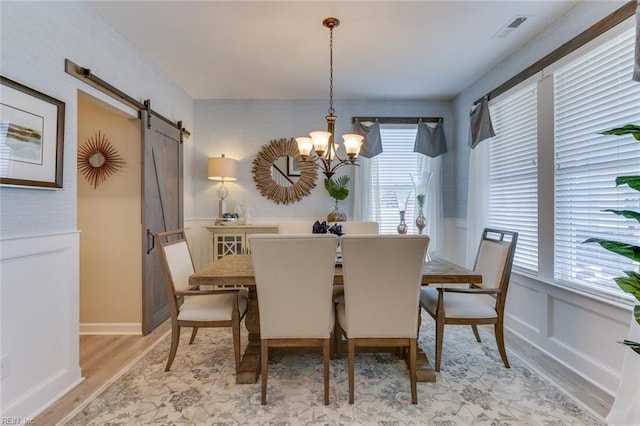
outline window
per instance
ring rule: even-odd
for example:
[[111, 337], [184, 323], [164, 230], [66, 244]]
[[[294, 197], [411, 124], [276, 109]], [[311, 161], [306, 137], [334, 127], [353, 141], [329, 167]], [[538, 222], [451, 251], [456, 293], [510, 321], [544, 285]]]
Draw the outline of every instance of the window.
[[397, 234], [397, 227], [400, 222], [399, 211], [394, 194], [395, 190], [402, 189], [412, 191], [407, 208], [405, 219], [408, 229], [408, 233], [418, 233], [415, 227], [414, 208], [415, 194], [413, 194], [413, 186], [410, 177], [410, 173], [418, 171], [420, 166], [419, 162], [422, 155], [413, 152], [417, 130], [417, 126], [401, 126], [381, 125], [381, 135], [384, 152], [376, 157], [378, 167], [372, 170], [372, 182], [378, 182], [379, 201], [372, 197], [371, 203], [379, 203], [379, 210], [373, 204], [370, 211], [374, 212], [373, 220], [379, 223], [380, 233], [389, 234]]
[[[631, 137], [607, 136], [599, 132], [627, 124], [638, 123], [640, 107], [640, 84], [631, 80], [634, 57], [635, 31], [630, 20], [601, 39], [546, 69], [535, 81], [491, 101], [490, 106], [496, 137], [484, 142], [485, 146], [471, 156], [474, 175], [470, 176], [470, 193], [481, 193], [486, 205], [476, 202], [480, 224], [519, 231], [514, 269], [534, 274], [543, 279], [579, 288], [584, 291], [618, 296], [623, 293], [612, 279], [638, 267], [632, 261], [603, 249], [595, 244], [582, 244], [586, 239], [593, 237], [626, 242], [640, 241], [640, 223], [605, 211], [605, 209], [636, 210], [640, 207], [640, 194], [624, 185], [616, 188], [615, 177], [623, 175], [638, 175], [640, 170], [640, 144]], [[469, 220], [470, 229], [476, 222]]]
[[537, 164], [537, 91], [535, 84], [503, 99], [499, 99], [489, 106], [496, 135], [490, 142], [489, 151], [489, 207], [488, 222], [491, 227], [513, 230], [519, 233], [514, 262], [514, 266], [537, 272], [538, 262], [538, 195]]
[[634, 30], [629, 30], [567, 65], [554, 73], [555, 145], [556, 164], [555, 181], [555, 279], [590, 286], [618, 289], [612, 277], [622, 276], [621, 271], [636, 269], [632, 261], [590, 244], [581, 244], [586, 238], [595, 237], [623, 241], [640, 241], [640, 226], [637, 222], [614, 215], [603, 209], [637, 209], [640, 204], [638, 193], [625, 186], [615, 187], [615, 178], [621, 175], [638, 174], [640, 167], [640, 144], [629, 137], [603, 136], [598, 132], [629, 123], [637, 123], [640, 109], [640, 86], [631, 80], [635, 34]]

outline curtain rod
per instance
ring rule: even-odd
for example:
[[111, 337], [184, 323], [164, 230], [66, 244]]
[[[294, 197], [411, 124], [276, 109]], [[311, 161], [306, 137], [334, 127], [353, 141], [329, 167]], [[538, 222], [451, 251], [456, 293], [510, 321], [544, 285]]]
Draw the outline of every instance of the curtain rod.
[[89, 68], [82, 67], [68, 59], [65, 59], [65, 71], [69, 74], [73, 76], [119, 101], [139, 111], [146, 111], [148, 115], [152, 115], [159, 119], [180, 130], [181, 134], [190, 137], [190, 132], [181, 126], [183, 121], [173, 122], [150, 108], [150, 101], [146, 100], [143, 104], [125, 93], [93, 74]]
[[480, 103], [484, 99], [492, 99], [498, 96], [557, 61], [563, 57], [594, 39], [602, 34], [635, 14], [637, 4], [637, 0], [632, 0], [625, 4], [621, 7], [564, 44], [542, 58], [513, 77], [489, 92], [475, 101], [473, 105]]
[[443, 117], [352, 117], [352, 124], [357, 120], [361, 122], [365, 122], [368, 121], [373, 122], [377, 121], [381, 124], [416, 124], [420, 121], [426, 122], [430, 122], [434, 123], [443, 121]]

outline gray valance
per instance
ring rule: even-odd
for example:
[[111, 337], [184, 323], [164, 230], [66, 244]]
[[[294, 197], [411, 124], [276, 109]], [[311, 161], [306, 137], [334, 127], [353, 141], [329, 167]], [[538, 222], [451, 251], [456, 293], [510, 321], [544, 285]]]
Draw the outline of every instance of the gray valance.
[[470, 115], [470, 145], [473, 149], [483, 140], [493, 137], [495, 135], [490, 116], [488, 101], [486, 96], [482, 101], [472, 107]]
[[361, 149], [359, 155], [367, 158], [371, 158], [382, 153], [383, 152], [380, 131], [380, 126], [377, 120], [371, 124], [360, 123], [358, 119], [354, 119], [353, 126], [353, 133], [361, 135], [364, 137], [363, 144]]
[[427, 123], [420, 120], [418, 123], [416, 138], [414, 146], [414, 151], [431, 157], [436, 157], [447, 152], [446, 143], [442, 120], [438, 121], [434, 128], [430, 127]]

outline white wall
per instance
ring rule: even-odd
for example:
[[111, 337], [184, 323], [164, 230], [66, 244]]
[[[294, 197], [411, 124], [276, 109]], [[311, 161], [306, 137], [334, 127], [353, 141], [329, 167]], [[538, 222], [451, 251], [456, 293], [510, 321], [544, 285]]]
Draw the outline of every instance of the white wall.
[[[215, 192], [219, 184], [206, 179], [206, 165], [208, 157], [224, 154], [239, 161], [239, 176], [237, 181], [225, 184], [229, 188], [228, 209], [232, 211], [235, 201], [240, 200], [250, 207], [254, 219], [275, 218], [308, 218], [323, 219], [333, 209], [334, 203], [323, 186], [324, 175], [318, 173], [317, 184], [310, 195], [295, 203], [287, 205], [277, 204], [261, 196], [253, 181], [252, 162], [260, 148], [275, 139], [303, 136], [314, 130], [325, 130], [328, 100], [204, 100], [195, 102], [195, 125], [198, 136], [198, 143], [193, 157], [194, 219], [213, 218], [217, 213], [217, 198]], [[353, 116], [438, 116], [444, 118], [446, 138], [451, 138], [453, 125], [451, 103], [446, 101], [343, 101], [334, 101], [337, 116], [336, 131], [337, 136], [351, 132], [351, 120]], [[352, 198], [351, 196], [340, 205], [352, 219]], [[344, 167], [339, 173], [347, 172], [351, 167]]]
[[[506, 308], [506, 327], [524, 338], [609, 393], [614, 395], [620, 376], [624, 348], [615, 342], [625, 338], [628, 330], [631, 305], [607, 298], [581, 294], [542, 278], [524, 276], [514, 272], [510, 286]], [[566, 15], [555, 22], [526, 45], [504, 60], [456, 97], [454, 104], [456, 123], [454, 134], [457, 151], [455, 177], [456, 187], [452, 189], [459, 203], [455, 209], [460, 213], [467, 209], [466, 200], [469, 155], [468, 140], [469, 126], [468, 115], [473, 102], [620, 7], [627, 1], [582, 1]], [[553, 239], [545, 239], [539, 249], [541, 254], [552, 252]], [[459, 227], [457, 235], [459, 239], [466, 230]], [[473, 206], [469, 206], [469, 211], [473, 212]], [[467, 258], [467, 264], [473, 260]]]
[[[77, 107], [78, 89], [83, 90], [109, 103], [114, 101], [64, 72], [65, 57], [91, 69], [95, 74], [140, 101], [150, 97], [154, 109], [173, 121], [182, 120], [186, 129], [193, 130], [193, 100], [98, 16], [86, 2], [2, 2], [0, 6], [0, 74], [65, 102], [66, 106], [64, 148], [64, 188], [58, 191], [2, 187], [0, 191], [0, 218], [2, 277], [0, 301], [2, 332], [0, 339], [0, 354], [8, 354], [10, 359], [9, 377], [1, 382], [0, 409], [4, 417], [32, 417], [81, 379], [78, 360], [78, 276], [77, 187], [76, 155], [77, 149]], [[190, 215], [192, 211], [190, 180], [185, 180], [185, 214]], [[190, 158], [194, 137], [185, 141], [185, 157]], [[186, 162], [185, 174], [189, 175], [191, 162]]]

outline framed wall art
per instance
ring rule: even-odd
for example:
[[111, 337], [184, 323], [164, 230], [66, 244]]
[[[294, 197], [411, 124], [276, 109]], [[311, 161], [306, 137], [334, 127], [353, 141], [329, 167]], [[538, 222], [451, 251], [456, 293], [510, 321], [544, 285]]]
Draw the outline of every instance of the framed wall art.
[[63, 102], [0, 75], [0, 184], [11, 186], [51, 189], [61, 189], [63, 177], [63, 147], [65, 106]]

